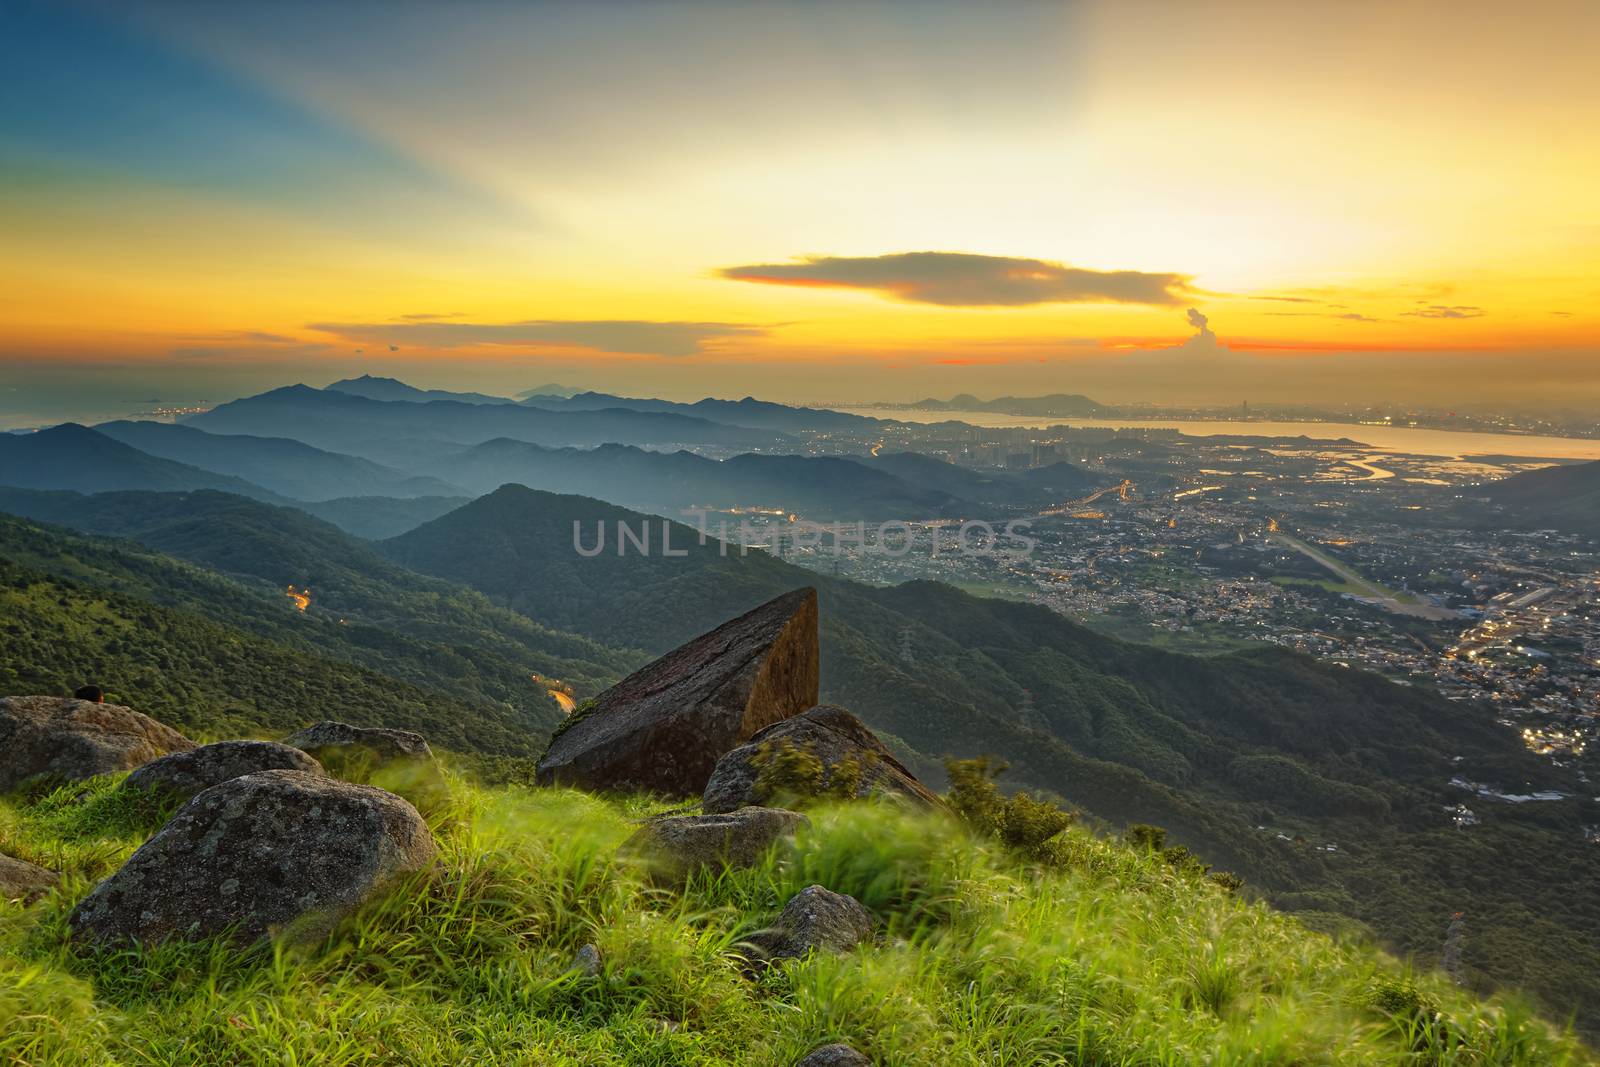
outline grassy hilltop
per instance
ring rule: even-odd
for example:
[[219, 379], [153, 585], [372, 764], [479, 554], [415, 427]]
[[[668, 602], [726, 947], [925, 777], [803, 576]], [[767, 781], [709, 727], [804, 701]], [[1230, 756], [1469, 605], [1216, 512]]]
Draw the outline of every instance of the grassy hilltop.
[[[212, 942], [96, 954], [68, 946], [65, 919], [76, 899], [128, 857], [166, 813], [127, 800], [115, 775], [0, 805], [0, 849], [63, 870], [62, 886], [29, 910], [0, 902], [0, 1064], [745, 1064], [787, 1067], [825, 1041], [847, 1041], [881, 1064], [997, 1065], [1380, 1064], [1575, 1064], [1591, 1062], [1578, 1045], [1513, 1004], [1475, 1000], [1434, 976], [1410, 974], [1375, 950], [1318, 935], [1260, 904], [1248, 903], [1162, 852], [1116, 844], [1072, 828], [1026, 858], [944, 816], [914, 816], [870, 802], [811, 809], [814, 827], [757, 868], [702, 877], [678, 891], [656, 887], [617, 851], [651, 803], [606, 800], [567, 790], [468, 786], [457, 780], [452, 808], [432, 814], [442, 860], [432, 873], [399, 886], [316, 944], [240, 949]], [[770, 922], [791, 894], [814, 883], [858, 897], [879, 920], [879, 942], [842, 957], [814, 956], [750, 977], [737, 954], [740, 940]], [[569, 970], [577, 948], [596, 943], [604, 964], [596, 979]]]

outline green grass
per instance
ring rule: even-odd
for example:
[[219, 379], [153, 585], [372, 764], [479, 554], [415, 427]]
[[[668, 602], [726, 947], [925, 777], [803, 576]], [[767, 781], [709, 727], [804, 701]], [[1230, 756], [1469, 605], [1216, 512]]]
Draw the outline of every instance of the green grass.
[[1332, 579], [1311, 579], [1287, 576], [1273, 576], [1269, 581], [1284, 587], [1309, 587], [1318, 588], [1332, 593], [1366, 597], [1372, 595], [1369, 591], [1353, 584]]
[[[1072, 830], [1056, 841], [1050, 868], [1033, 867], [949, 820], [865, 803], [813, 809], [814, 828], [757, 869], [698, 877], [680, 891], [654, 887], [617, 852], [650, 803], [606, 800], [567, 790], [457, 785], [452, 809], [434, 814], [442, 861], [434, 871], [395, 888], [318, 943], [238, 949], [221, 943], [171, 944], [144, 952], [75, 950], [65, 938], [65, 919], [76, 899], [123, 860], [167, 812], [125, 799], [111, 777], [0, 806], [0, 849], [62, 869], [62, 888], [28, 910], [0, 903], [0, 1064], [639, 1064], [748, 1064], [787, 1067], [824, 1041], [846, 1040], [882, 1064], [1000, 1065], [1381, 1064], [1409, 1065], [1574, 1064], [1590, 1062], [1579, 1046], [1513, 1002], [1476, 1000], [1358, 944], [1340, 944], [1146, 853]], [[749, 978], [736, 955], [740, 939], [770, 922], [791, 894], [814, 882], [856, 896], [880, 918], [881, 941], [845, 957], [808, 958]], [[605, 960], [598, 980], [567, 973], [576, 949], [592, 940]]]
[[1031, 601], [1030, 590], [1017, 584], [1003, 580], [984, 580], [952, 578], [948, 583], [972, 595], [1021, 602]]

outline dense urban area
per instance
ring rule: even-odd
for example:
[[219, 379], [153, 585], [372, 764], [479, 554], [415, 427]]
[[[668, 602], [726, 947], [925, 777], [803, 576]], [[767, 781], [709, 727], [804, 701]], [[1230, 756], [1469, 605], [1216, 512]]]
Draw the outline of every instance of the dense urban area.
[[[982, 594], [1033, 600], [1102, 631], [1190, 651], [1221, 651], [1259, 640], [1292, 647], [1340, 664], [1378, 672], [1401, 684], [1431, 685], [1453, 700], [1489, 702], [1532, 749], [1561, 761], [1583, 757], [1600, 721], [1600, 567], [1591, 536], [1499, 522], [1480, 486], [1550, 461], [1508, 456], [1445, 457], [1382, 451], [1348, 440], [1203, 435], [1203, 429], [991, 429], [944, 423], [896, 427], [868, 449], [916, 451], [976, 470], [1032, 471], [1065, 461], [1100, 477], [1100, 487], [1032, 514], [1009, 512], [907, 524], [910, 532], [856, 528], [811, 530], [804, 517], [754, 502], [738, 516], [747, 539], [818, 570], [874, 583], [933, 577]], [[849, 452], [862, 444], [831, 433], [810, 442], [815, 453]]]

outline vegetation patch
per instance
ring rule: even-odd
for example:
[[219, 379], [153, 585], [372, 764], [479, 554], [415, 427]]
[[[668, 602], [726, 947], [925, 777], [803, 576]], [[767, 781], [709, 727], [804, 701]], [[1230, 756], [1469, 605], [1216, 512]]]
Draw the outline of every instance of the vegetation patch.
[[[952, 765], [954, 818], [870, 802], [814, 804], [811, 830], [754, 869], [701, 874], [674, 893], [654, 888], [617, 848], [660, 803], [607, 799], [562, 789], [452, 784], [452, 808], [431, 818], [442, 849], [439, 866], [400, 885], [313, 945], [237, 948], [218, 941], [93, 952], [68, 943], [64, 919], [79, 896], [129, 855], [148, 833], [149, 819], [118, 800], [118, 775], [0, 806], [0, 849], [55, 864], [64, 883], [32, 909], [0, 904], [0, 1063], [81, 1065], [102, 1063], [747, 1065], [790, 1067], [817, 1044], [844, 1040], [880, 1063], [1009, 1064], [1587, 1064], [1582, 1047], [1513, 1002], [1480, 1001], [1365, 948], [1309, 932], [1290, 918], [1221, 890], [1152, 833], [1130, 845], [1090, 836], [1048, 800], [999, 796], [992, 762]], [[874, 913], [885, 935], [876, 946], [784, 963], [749, 979], [736, 946], [772, 921], [791, 895], [814, 883], [855, 897]], [[602, 962], [596, 977], [570, 969], [578, 948], [595, 944]]]

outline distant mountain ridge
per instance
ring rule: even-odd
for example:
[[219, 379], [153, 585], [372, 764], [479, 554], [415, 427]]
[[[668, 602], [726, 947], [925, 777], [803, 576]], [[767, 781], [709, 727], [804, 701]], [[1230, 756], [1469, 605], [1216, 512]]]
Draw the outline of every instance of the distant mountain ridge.
[[422, 468], [439, 479], [482, 495], [510, 482], [554, 493], [577, 493], [644, 510], [775, 508], [817, 521], [896, 518], [910, 520], [974, 516], [985, 507], [1008, 510], [1045, 506], [1108, 484], [1106, 476], [1061, 463], [1023, 472], [982, 472], [911, 452], [874, 456], [823, 456], [744, 453], [720, 461], [686, 451], [666, 453], [610, 443], [594, 449], [553, 449], [508, 439], [499, 439], [444, 455]]
[[514, 394], [514, 399], [521, 401], [532, 397], [544, 395], [546, 396], [569, 397], [586, 390], [580, 387], [565, 385], [558, 383], [546, 383]]
[[149, 454], [106, 434], [75, 423], [66, 423], [30, 434], [0, 435], [0, 485], [29, 489], [70, 490], [92, 493], [120, 489], [171, 491], [214, 489], [282, 503], [284, 498], [245, 479]]
[[429, 390], [419, 389], [397, 379], [366, 374], [356, 378], [342, 379], [325, 386], [325, 390], [343, 392], [372, 399], [423, 402], [438, 400], [449, 400], [470, 403], [509, 404], [514, 402], [511, 398], [474, 392], [463, 392], [433, 389]]
[[234, 401], [182, 420], [183, 424], [214, 433], [286, 437], [320, 448], [412, 468], [418, 455], [433, 452], [440, 445], [468, 446], [503, 437], [550, 446], [595, 446], [607, 443], [676, 447], [687, 445], [730, 447], [771, 447], [788, 439], [781, 433], [743, 428], [672, 413], [623, 410], [587, 411], [556, 411], [513, 404], [468, 403], [455, 400], [387, 401], [295, 384]]
[[372, 461], [319, 449], [288, 438], [211, 434], [192, 426], [146, 421], [119, 421], [97, 425], [94, 430], [146, 453], [244, 479], [291, 499], [315, 501], [354, 496], [416, 497], [433, 495], [460, 496], [461, 488], [430, 477], [412, 475]]
[[511, 482], [555, 493], [581, 493], [644, 510], [752, 507], [778, 508], [821, 521], [875, 517], [915, 519], [944, 517], [969, 511], [971, 506], [942, 491], [907, 482], [885, 469], [875, 469], [846, 458], [787, 455], [743, 454], [719, 461], [685, 451], [666, 453], [610, 443], [594, 449], [556, 449], [500, 438], [442, 458], [428, 468], [433, 474], [480, 494]]
[[800, 407], [759, 400], [749, 396], [737, 401], [707, 398], [689, 404], [650, 398], [633, 398], [595, 392], [582, 392], [566, 398], [543, 395], [532, 395], [520, 401], [523, 405], [565, 411], [621, 409], [679, 414], [733, 425], [789, 432], [836, 429], [870, 430], [890, 421], [826, 409]]
[[[98, 491], [131, 488], [162, 490], [220, 489], [278, 503], [296, 501], [364, 536], [391, 537], [503, 484], [517, 483], [548, 491], [582, 493], [648, 511], [769, 509], [820, 522], [963, 517], [1044, 506], [1098, 487], [1106, 478], [1063, 463], [1024, 472], [980, 472], [928, 456], [900, 453], [842, 456], [747, 452], [724, 459], [606, 441], [593, 447], [565, 447], [529, 442], [526, 437], [569, 435], [611, 436], [608, 427], [632, 433], [665, 424], [714, 438], [771, 440], [777, 432], [729, 425], [668, 412], [609, 409], [554, 412], [508, 405], [475, 405], [454, 401], [381, 401], [335, 391], [290, 387], [237, 402], [180, 424], [125, 420], [4, 441], [7, 453], [44, 456], [46, 462], [16, 462], [12, 479], [23, 488]], [[461, 439], [508, 421], [515, 433], [475, 443], [432, 437], [428, 426]], [[281, 435], [286, 432], [383, 456], [395, 465]], [[404, 507], [405, 498], [428, 498], [439, 503]], [[273, 437], [246, 432], [261, 425], [274, 426]], [[748, 410], [799, 410], [758, 404]]]

